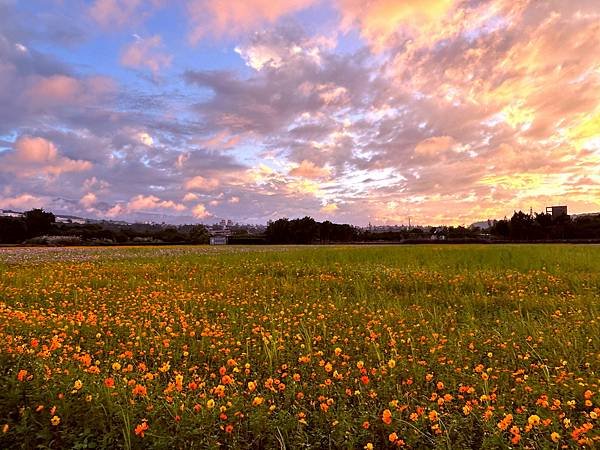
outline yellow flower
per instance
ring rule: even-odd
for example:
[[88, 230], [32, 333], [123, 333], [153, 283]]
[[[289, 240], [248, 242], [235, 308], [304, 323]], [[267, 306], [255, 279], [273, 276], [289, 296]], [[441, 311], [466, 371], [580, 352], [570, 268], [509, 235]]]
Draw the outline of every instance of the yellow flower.
[[58, 426], [60, 422], [61, 418], [55, 415], [51, 418], [51, 424], [54, 426]]
[[540, 417], [537, 415], [531, 415], [528, 419], [528, 424], [532, 426], [536, 426], [540, 424]]
[[74, 388], [75, 390], [79, 390], [83, 387], [83, 383], [79, 379], [74, 382]]
[[364, 449], [366, 450], [373, 450], [374, 448], [373, 444], [370, 442], [368, 443], [364, 446]]
[[116, 362], [112, 364], [112, 369], [115, 371], [119, 371], [121, 368], [121, 364], [117, 362]]
[[387, 364], [388, 364], [388, 367], [392, 369], [396, 366], [396, 361], [394, 359], [390, 359]]
[[264, 398], [259, 396], [255, 396], [252, 403], [253, 406], [257, 406], [261, 405], [264, 401]]
[[252, 381], [249, 381], [247, 385], [250, 392], [253, 392], [256, 388], [256, 383]]
[[208, 409], [210, 409], [214, 408], [215, 404], [214, 400], [212, 399], [210, 399], [208, 400], [206, 405]]
[[342, 349], [338, 347], [336, 347], [334, 351], [335, 355], [338, 356], [342, 353]]
[[554, 433], [551, 433], [551, 440], [555, 443], [559, 442], [560, 438], [560, 434], [556, 432], [552, 432]]

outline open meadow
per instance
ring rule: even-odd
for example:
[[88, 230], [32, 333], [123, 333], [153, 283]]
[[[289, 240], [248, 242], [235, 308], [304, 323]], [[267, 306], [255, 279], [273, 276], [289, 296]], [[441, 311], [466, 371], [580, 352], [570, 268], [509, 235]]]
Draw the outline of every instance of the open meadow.
[[593, 448], [600, 445], [600, 247], [563, 245], [452, 246], [419, 246], [36, 248], [0, 248], [0, 448], [355, 448]]

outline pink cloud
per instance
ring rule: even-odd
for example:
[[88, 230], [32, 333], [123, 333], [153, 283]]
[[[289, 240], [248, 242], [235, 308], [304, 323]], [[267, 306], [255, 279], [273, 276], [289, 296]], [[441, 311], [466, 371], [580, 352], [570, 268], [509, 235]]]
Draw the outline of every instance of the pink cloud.
[[17, 196], [11, 197], [0, 197], [0, 208], [7, 209], [25, 210], [33, 208], [37, 208], [43, 206], [44, 201], [40, 198], [29, 194], [22, 194]]
[[153, 195], [144, 196], [140, 194], [130, 200], [127, 205], [127, 209], [130, 211], [139, 211], [163, 209], [168, 209], [180, 212], [187, 209], [185, 205], [168, 200], [163, 200]]
[[93, 207], [97, 202], [97, 197], [94, 193], [90, 192], [89, 192], [83, 196], [79, 201], [79, 203], [87, 209], [89, 209]]
[[90, 170], [92, 167], [92, 163], [88, 161], [71, 159], [60, 155], [56, 146], [50, 141], [40, 137], [36, 137], [22, 136], [15, 142], [13, 151], [6, 152], [0, 155], [0, 171], [12, 173], [17, 177], [25, 177], [38, 175], [55, 176], [68, 172], [77, 172]]
[[115, 91], [115, 86], [113, 81], [109, 78], [100, 76], [81, 79], [65, 75], [52, 75], [47, 77], [32, 77], [29, 81], [29, 85], [24, 92], [24, 99], [27, 104], [34, 109], [45, 109], [57, 106], [73, 106], [86, 105], [92, 103], [96, 103], [104, 97], [109, 95]]
[[188, 0], [188, 12], [190, 17], [192, 29], [189, 38], [192, 43], [196, 43], [206, 35], [210, 33], [219, 36], [236, 34], [254, 29], [264, 23], [273, 23], [283, 16], [299, 11], [318, 2], [315, 0], [246, 0], [242, 1], [222, 0]]
[[212, 178], [206, 178], [201, 176], [197, 176], [192, 178], [185, 182], [185, 188], [188, 190], [205, 191], [209, 191], [214, 189], [220, 185], [219, 180]]
[[91, 18], [104, 28], [120, 28], [138, 20], [144, 19], [151, 14], [154, 10], [162, 5], [165, 0], [95, 0], [89, 9], [89, 14]]
[[185, 202], [189, 202], [194, 201], [199, 199], [198, 195], [188, 192], [190, 193], [186, 193], [182, 201]]
[[142, 39], [138, 39], [127, 47], [122, 54], [120, 60], [123, 65], [127, 67], [138, 68], [146, 67], [155, 74], [159, 72], [161, 68], [169, 66], [171, 62], [172, 57], [161, 50], [163, 46], [161, 36], [155, 35], [150, 37]]

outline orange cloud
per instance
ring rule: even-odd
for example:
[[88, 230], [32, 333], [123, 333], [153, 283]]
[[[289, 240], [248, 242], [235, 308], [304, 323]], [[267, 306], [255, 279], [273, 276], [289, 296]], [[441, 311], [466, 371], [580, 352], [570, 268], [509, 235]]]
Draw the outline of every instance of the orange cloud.
[[301, 10], [317, 2], [317, 0], [246, 0], [242, 1], [222, 0], [188, 0], [188, 12], [190, 17], [192, 29], [189, 38], [192, 43], [196, 43], [208, 33], [216, 34], [217, 36], [232, 35], [251, 30], [264, 23], [273, 23], [281, 17]]
[[198, 219], [202, 219], [211, 216], [211, 214], [206, 210], [205, 206], [201, 204], [197, 204], [192, 210], [192, 215]]
[[289, 171], [289, 175], [297, 177], [301, 177], [315, 179], [324, 178], [329, 176], [331, 172], [329, 168], [325, 167], [320, 167], [316, 165], [312, 162], [307, 160], [303, 160], [300, 165], [296, 167]]
[[360, 29], [361, 34], [372, 46], [380, 50], [387, 44], [390, 38], [400, 30], [405, 30], [425, 32], [430, 29], [440, 26], [440, 22], [451, 12], [458, 2], [457, 0], [373, 0], [369, 2], [362, 0], [337, 0], [342, 16], [342, 28], [346, 30], [357, 24]]

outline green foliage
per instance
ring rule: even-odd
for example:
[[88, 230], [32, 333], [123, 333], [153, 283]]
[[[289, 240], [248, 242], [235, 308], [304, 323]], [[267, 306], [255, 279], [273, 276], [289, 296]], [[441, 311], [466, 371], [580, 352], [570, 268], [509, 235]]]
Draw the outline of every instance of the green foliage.
[[[566, 245], [324, 247], [203, 247], [11, 249], [0, 252], [0, 448], [362, 448], [371, 442], [376, 448], [392, 448], [391, 435], [410, 448], [593, 448], [599, 440], [598, 407], [600, 252], [599, 247]], [[383, 422], [385, 409], [391, 412], [390, 424]], [[499, 427], [511, 414], [510, 427]]]

